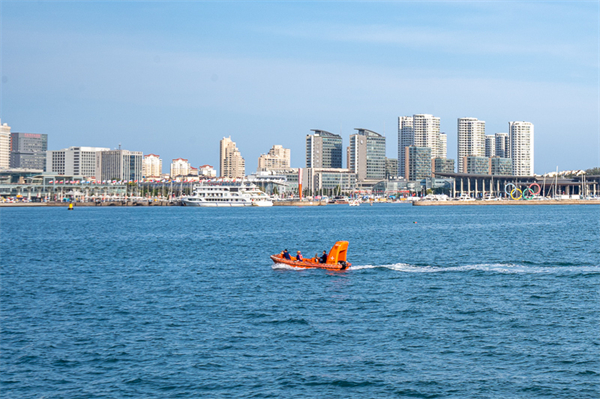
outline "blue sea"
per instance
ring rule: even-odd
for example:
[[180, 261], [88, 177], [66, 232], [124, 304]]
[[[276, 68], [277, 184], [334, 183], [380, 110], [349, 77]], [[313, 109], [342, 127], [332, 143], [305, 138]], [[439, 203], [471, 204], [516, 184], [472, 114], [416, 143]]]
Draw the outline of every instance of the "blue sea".
[[[600, 206], [518, 206], [415, 207], [408, 205], [378, 204], [358, 207], [343, 206], [212, 209], [182, 207], [38, 208], [0, 209], [0, 398], [449, 398], [600, 398]], [[353, 263], [348, 271], [298, 270], [272, 263], [268, 256], [286, 249], [309, 257], [331, 247], [338, 240], [349, 240], [349, 261]]]

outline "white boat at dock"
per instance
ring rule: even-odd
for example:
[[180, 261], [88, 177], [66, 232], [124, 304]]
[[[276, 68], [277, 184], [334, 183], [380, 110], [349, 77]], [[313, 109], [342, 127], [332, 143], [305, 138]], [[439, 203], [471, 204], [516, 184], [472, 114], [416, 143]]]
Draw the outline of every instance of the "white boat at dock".
[[180, 199], [185, 206], [212, 207], [236, 207], [255, 206], [264, 207], [273, 206], [273, 202], [268, 195], [258, 189], [256, 185], [245, 182], [211, 182], [204, 183], [194, 186], [194, 190], [192, 195], [184, 196]]

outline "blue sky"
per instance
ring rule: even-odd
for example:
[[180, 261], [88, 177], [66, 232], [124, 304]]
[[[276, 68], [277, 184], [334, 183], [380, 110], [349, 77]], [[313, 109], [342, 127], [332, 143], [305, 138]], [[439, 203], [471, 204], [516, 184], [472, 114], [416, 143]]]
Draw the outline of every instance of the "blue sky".
[[456, 158], [456, 118], [473, 116], [486, 121], [486, 134], [507, 131], [508, 121], [525, 120], [535, 124], [535, 173], [600, 166], [599, 115], [599, 2], [496, 1], [486, 2], [184, 2], [1, 2], [1, 91], [0, 118], [18, 132], [49, 133], [49, 150], [78, 145], [118, 147], [161, 155], [165, 171], [173, 158], [187, 158], [196, 166], [208, 163], [218, 167], [219, 139], [230, 135], [246, 159], [247, 174], [256, 169], [258, 156], [276, 143], [292, 149], [292, 166], [304, 167], [304, 141], [311, 128], [341, 133], [346, 146], [354, 128], [367, 128], [387, 135], [387, 156], [397, 157], [397, 117], [426, 112], [441, 117], [441, 130], [448, 134], [448, 158]]

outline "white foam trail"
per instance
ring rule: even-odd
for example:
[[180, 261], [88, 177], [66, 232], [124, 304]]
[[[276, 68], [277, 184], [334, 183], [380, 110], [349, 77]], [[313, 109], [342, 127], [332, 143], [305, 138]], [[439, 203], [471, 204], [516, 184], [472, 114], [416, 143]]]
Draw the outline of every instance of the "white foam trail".
[[477, 270], [498, 273], [512, 274], [521, 273], [565, 273], [574, 272], [581, 273], [583, 272], [600, 273], [600, 266], [559, 266], [553, 267], [533, 266], [529, 266], [514, 264], [481, 264], [447, 267], [423, 266], [418, 266], [402, 263], [387, 265], [363, 265], [351, 266], [348, 270], [353, 271], [368, 269], [384, 268], [400, 272], [417, 273], [459, 272]]
[[302, 270], [304, 269], [300, 268], [293, 267], [289, 265], [281, 263], [275, 263], [272, 265], [272, 269], [277, 270]]

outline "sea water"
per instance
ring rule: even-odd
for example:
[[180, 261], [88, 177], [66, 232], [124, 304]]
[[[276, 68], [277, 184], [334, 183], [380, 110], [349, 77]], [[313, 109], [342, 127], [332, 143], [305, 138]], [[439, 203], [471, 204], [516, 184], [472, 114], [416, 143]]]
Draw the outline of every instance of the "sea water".
[[[0, 396], [7, 398], [192, 398], [203, 397], [388, 398], [600, 398], [600, 294], [599, 206], [497, 206], [419, 207], [378, 204], [358, 207], [341, 206], [210, 209], [181, 207], [39, 208], [0, 209], [1, 300], [0, 317]], [[350, 241], [348, 256], [352, 266], [348, 271], [298, 270], [272, 263], [268, 256], [287, 248], [292, 254], [301, 249], [306, 258], [328, 249], [338, 240]]]

